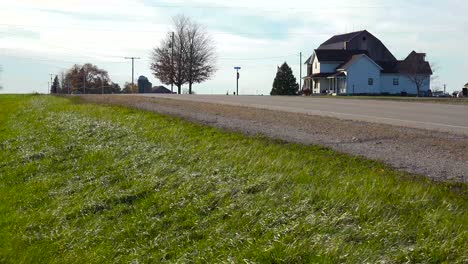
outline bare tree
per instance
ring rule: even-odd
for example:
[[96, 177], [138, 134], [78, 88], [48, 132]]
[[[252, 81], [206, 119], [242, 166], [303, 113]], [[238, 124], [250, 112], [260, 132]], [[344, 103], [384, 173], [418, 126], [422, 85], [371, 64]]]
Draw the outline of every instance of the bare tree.
[[216, 71], [215, 65], [215, 48], [209, 35], [202, 26], [195, 22], [190, 22], [187, 29], [186, 34], [187, 45], [186, 52], [186, 61], [187, 81], [189, 85], [189, 94], [192, 94], [192, 85], [195, 83], [200, 83], [209, 79]]
[[[195, 83], [200, 83], [209, 79], [216, 70], [214, 65], [215, 57], [214, 45], [212, 43], [211, 39], [204, 29], [198, 24], [193, 22], [188, 18], [182, 15], [173, 18], [174, 33], [170, 33], [162, 41], [160, 45], [153, 50], [151, 68], [154, 76], [166, 85], [173, 84], [178, 87], [178, 94], [182, 93], [182, 85], [189, 83], [189, 93], [192, 93], [192, 85]], [[172, 51], [175, 53], [172, 57]]]
[[[163, 39], [159, 47], [155, 48], [152, 55], [152, 62], [149, 68], [153, 71], [153, 75], [166, 85], [173, 84], [178, 87], [178, 94], [181, 94], [183, 84], [187, 83], [186, 71], [184, 71], [186, 60], [186, 35], [185, 33], [189, 24], [189, 19], [184, 16], [177, 16], [173, 18], [174, 32], [168, 34], [165, 39]], [[174, 56], [172, 56], [172, 51], [174, 52]], [[174, 37], [171, 35], [174, 34]]]
[[417, 96], [420, 96], [421, 92], [421, 88], [429, 81], [430, 81], [433, 74], [433, 69], [429, 63], [425, 59], [426, 54], [422, 53], [417, 53], [413, 51], [399, 66], [399, 70], [416, 86]]

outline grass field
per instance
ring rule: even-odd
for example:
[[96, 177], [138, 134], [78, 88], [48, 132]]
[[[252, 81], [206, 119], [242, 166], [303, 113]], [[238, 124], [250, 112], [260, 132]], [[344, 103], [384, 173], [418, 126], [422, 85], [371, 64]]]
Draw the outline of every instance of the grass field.
[[126, 108], [83, 104], [79, 100], [42, 96], [0, 96], [0, 263], [157, 263], [166, 262], [189, 263], [378, 263], [468, 263], [468, 186], [463, 184], [434, 183], [424, 178], [397, 172], [380, 163], [340, 154], [324, 148], [287, 143], [222, 131], [151, 113]]

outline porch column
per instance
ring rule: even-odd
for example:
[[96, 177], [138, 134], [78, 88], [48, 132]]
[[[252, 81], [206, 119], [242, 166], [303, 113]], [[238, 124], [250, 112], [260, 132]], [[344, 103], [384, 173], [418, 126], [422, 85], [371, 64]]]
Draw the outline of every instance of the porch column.
[[347, 79], [346, 78], [342, 79], [344, 80], [344, 89], [346, 94], [348, 94], [347, 87]]

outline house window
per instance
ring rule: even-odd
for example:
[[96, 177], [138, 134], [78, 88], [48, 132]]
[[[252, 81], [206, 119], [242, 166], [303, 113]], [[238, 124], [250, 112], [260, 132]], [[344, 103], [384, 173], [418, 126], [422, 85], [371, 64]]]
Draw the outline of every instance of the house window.
[[315, 69], [319, 68], [318, 67], [318, 63], [316, 61], [315, 63]]
[[393, 81], [393, 85], [395, 86], [399, 86], [399, 78], [394, 78]]
[[374, 79], [373, 78], [369, 78], [368, 80], [368, 84], [369, 86], [373, 86], [374, 82]]
[[314, 82], [314, 89], [318, 89], [318, 79], [315, 79]]

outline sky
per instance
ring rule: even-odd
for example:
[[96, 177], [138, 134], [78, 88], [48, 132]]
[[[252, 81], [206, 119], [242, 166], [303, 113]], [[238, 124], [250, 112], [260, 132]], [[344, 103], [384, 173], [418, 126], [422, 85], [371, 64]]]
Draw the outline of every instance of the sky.
[[[436, 78], [432, 83], [432, 88], [442, 88], [445, 83], [448, 91], [459, 90], [468, 80], [468, 0], [433, 1], [429, 0], [336, 0], [331, 2], [314, 0], [293, 0], [285, 1], [263, 0], [239, 0], [235, 1], [211, 0], [178, 1], [171, 0], [0, 0], [0, 84], [3, 88], [0, 93], [47, 93], [51, 74], [57, 74], [68, 69], [75, 64], [91, 63], [108, 71], [112, 81], [121, 85], [131, 80], [131, 61], [123, 59], [130, 56], [141, 57], [135, 63], [135, 80], [141, 75], [147, 76], [154, 86], [162, 84], [151, 74], [149, 67], [151, 51], [171, 29], [171, 17], [182, 14], [203, 25], [215, 43], [217, 58], [216, 65], [218, 70], [211, 80], [193, 87], [198, 94], [221, 94], [232, 93], [236, 86], [235, 66], [241, 66], [240, 94], [269, 94], [278, 66], [285, 62], [289, 64], [298, 79], [300, 74], [300, 51], [303, 63], [319, 45], [334, 35], [366, 29], [380, 39], [398, 59], [404, 59], [412, 50], [427, 53], [427, 60], [437, 65]], [[305, 65], [302, 72], [303, 77], [306, 71]]]

